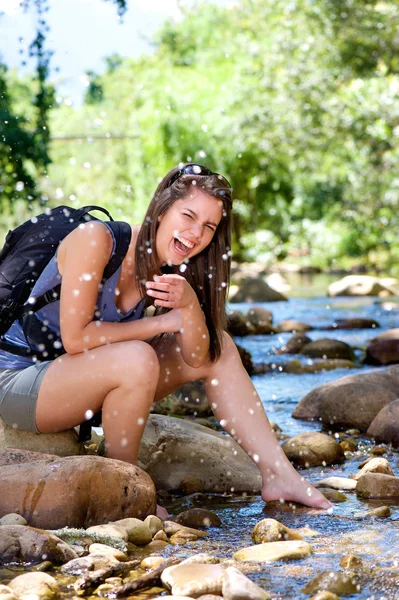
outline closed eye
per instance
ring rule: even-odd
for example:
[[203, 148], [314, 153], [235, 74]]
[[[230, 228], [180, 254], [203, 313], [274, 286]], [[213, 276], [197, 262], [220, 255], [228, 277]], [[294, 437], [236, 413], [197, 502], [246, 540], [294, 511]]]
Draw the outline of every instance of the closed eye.
[[[216, 230], [216, 229], [213, 225], [207, 224], [206, 227], [207, 227], [213, 232], [217, 231]], [[183, 213], [183, 216], [185, 216], [193, 220], [194, 218], [195, 217], [191, 214], [187, 213]]]

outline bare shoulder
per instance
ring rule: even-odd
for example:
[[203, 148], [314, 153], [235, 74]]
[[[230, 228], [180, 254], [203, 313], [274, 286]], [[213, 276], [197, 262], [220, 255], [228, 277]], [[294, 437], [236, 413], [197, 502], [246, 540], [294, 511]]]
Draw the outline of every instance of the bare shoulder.
[[57, 254], [57, 259], [58, 269], [61, 275], [68, 255], [74, 260], [78, 259], [81, 264], [87, 262], [97, 261], [101, 264], [105, 265], [108, 261], [111, 255], [113, 244], [113, 238], [107, 226], [102, 221], [91, 221], [93, 222], [83, 223], [66, 236], [60, 245]]

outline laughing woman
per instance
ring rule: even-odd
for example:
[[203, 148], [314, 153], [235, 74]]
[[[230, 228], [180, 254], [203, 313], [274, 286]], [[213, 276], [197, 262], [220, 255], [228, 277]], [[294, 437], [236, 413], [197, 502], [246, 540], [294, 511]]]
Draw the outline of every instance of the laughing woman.
[[[199, 379], [203, 380], [209, 402], [218, 420], [257, 464], [263, 479], [262, 497], [265, 501], [281, 499], [295, 501], [314, 507], [328, 509], [331, 505], [323, 495], [297, 473], [284, 454], [271, 428], [259, 397], [242, 364], [234, 342], [225, 331], [226, 325], [225, 305], [230, 272], [231, 186], [225, 178], [200, 165], [191, 164], [172, 169], [161, 181], [150, 203], [142, 226], [132, 226], [130, 246], [121, 266], [111, 278], [101, 285], [104, 270], [115, 249], [115, 239], [107, 223], [96, 221], [82, 225], [68, 234], [32, 290], [32, 297], [42, 293], [61, 281], [60, 300], [38, 311], [35, 315], [61, 337], [65, 354], [51, 361], [37, 362], [0, 350], [0, 416], [10, 425], [36, 432], [48, 433], [69, 429], [83, 423], [87, 416], [102, 409], [102, 420], [108, 456], [135, 464], [142, 433], [153, 402], [161, 399], [187, 382]], [[27, 346], [20, 325], [15, 321], [7, 335], [8, 342]], [[154, 316], [144, 316], [144, 308], [152, 303], [156, 308]], [[218, 386], [210, 384], [216, 378]]]

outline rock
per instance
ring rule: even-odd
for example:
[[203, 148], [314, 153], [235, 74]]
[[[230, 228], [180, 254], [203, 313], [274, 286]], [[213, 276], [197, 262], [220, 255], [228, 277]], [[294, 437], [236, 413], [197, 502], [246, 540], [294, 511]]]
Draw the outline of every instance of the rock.
[[219, 558], [216, 557], [210, 554], [204, 553], [198, 553], [200, 554], [195, 554], [190, 556], [186, 559], [181, 562], [180, 564], [194, 564], [192, 563], [198, 564], [196, 563], [205, 564], [219, 564], [220, 562]]
[[373, 455], [377, 456], [381, 456], [387, 453], [387, 449], [382, 446], [376, 446], [370, 450], [370, 453]]
[[199, 508], [192, 508], [178, 514], [176, 517], [175, 521], [180, 524], [190, 527], [194, 528], [203, 527], [207, 528], [212, 527], [221, 527], [221, 521], [219, 517], [213, 512], [205, 509]]
[[153, 537], [153, 539], [154, 541], [159, 540], [166, 542], [168, 542], [168, 538], [166, 533], [162, 530], [163, 531], [158, 531]]
[[239, 290], [228, 300], [232, 303], [243, 302], [263, 302], [286, 301], [288, 300], [284, 295], [270, 287], [262, 278], [248, 277], [242, 280], [239, 285]]
[[302, 558], [312, 553], [312, 547], [307, 543], [303, 541], [278, 541], [274, 542], [264, 543], [244, 548], [234, 553], [233, 558], [238, 561], [261, 562], [272, 562], [280, 560], [297, 559]]
[[301, 353], [302, 348], [308, 344], [312, 342], [312, 341], [309, 337], [302, 333], [296, 333], [278, 350], [277, 354], [297, 354]]
[[305, 363], [298, 360], [291, 360], [285, 363], [282, 367], [283, 372], [300, 374], [309, 373], [314, 373], [322, 371], [328, 371], [336, 369], [353, 369], [358, 368], [356, 364], [349, 360], [337, 359], [312, 359]]
[[125, 529], [128, 535], [128, 541], [134, 544], [139, 546], [148, 544], [152, 539], [153, 535], [148, 525], [139, 519], [135, 518], [125, 518], [116, 521], [112, 524], [118, 527]]
[[283, 294], [288, 294], [291, 290], [291, 285], [287, 281], [282, 275], [281, 273], [275, 272], [267, 275], [266, 279], [266, 283], [274, 289]]
[[54, 535], [44, 531], [30, 527], [19, 525], [5, 525], [0, 528], [0, 564], [6, 564], [12, 562], [21, 562], [40, 563], [45, 559], [50, 561], [55, 564], [60, 564], [77, 557], [76, 553], [70, 546]]
[[372, 421], [367, 431], [367, 435], [371, 436], [378, 442], [390, 443], [395, 448], [399, 448], [399, 399], [394, 401], [382, 408]]
[[198, 537], [196, 535], [182, 531], [179, 531], [171, 536], [169, 542], [173, 545], [185, 545], [188, 541], [192, 542], [198, 540]]
[[32, 598], [37, 598], [37, 600], [51, 600], [54, 598], [58, 597], [59, 588], [55, 579], [47, 573], [35, 572], [29, 572], [15, 577], [8, 585], [20, 600], [32, 600]]
[[341, 448], [346, 452], [354, 452], [356, 451], [358, 447], [358, 443], [353, 440], [347, 439], [346, 440], [342, 440], [340, 443]]
[[240, 571], [234, 567], [228, 567], [225, 572], [223, 579], [222, 590], [223, 600], [269, 600], [271, 597], [269, 593], [262, 589]]
[[154, 515], [150, 515], [145, 518], [144, 522], [150, 530], [153, 536], [160, 531], [163, 531], [163, 524], [162, 520], [158, 517]]
[[302, 590], [305, 594], [313, 594], [319, 591], [327, 591], [339, 595], [346, 595], [355, 594], [360, 592], [360, 586], [359, 584], [353, 575], [339, 572], [324, 571], [309, 582]]
[[139, 465], [150, 475], [158, 489], [169, 490], [174, 490], [178, 489], [183, 479], [195, 473], [196, 477], [204, 482], [204, 491], [215, 493], [231, 492], [233, 488], [236, 493], [241, 493], [245, 491], [259, 492], [261, 488], [261, 476], [255, 464], [232, 438], [212, 430], [188, 421], [159, 415], [150, 415], [143, 436], [139, 452]]
[[155, 414], [170, 415], [185, 415], [208, 416], [213, 414], [208, 402], [203, 383], [200, 379], [186, 384], [162, 400], [153, 404], [152, 411]]
[[193, 476], [187, 475], [181, 481], [178, 486], [178, 489], [182, 490], [186, 495], [190, 495], [194, 493], [202, 493], [205, 489], [205, 485], [204, 481], [198, 478]]
[[330, 488], [324, 488], [320, 486], [318, 488], [329, 501], [333, 503], [339, 503], [344, 502], [348, 500], [347, 496], [341, 492], [337, 490]]
[[354, 491], [358, 483], [352, 479], [340, 477], [329, 477], [314, 483], [314, 487], [325, 487], [334, 489], [339, 490], [350, 491]]
[[320, 420], [330, 427], [353, 427], [365, 432], [379, 412], [383, 407], [397, 399], [399, 384], [399, 367], [394, 366], [386, 369], [347, 376], [335, 381], [324, 384], [314, 389], [303, 398], [294, 410], [293, 417], [303, 419]]
[[394, 475], [389, 463], [386, 459], [380, 457], [376, 457], [371, 459], [361, 468], [359, 472], [355, 474], [354, 479], [357, 480], [361, 477], [368, 472], [377, 473], [381, 473], [389, 475]]
[[378, 335], [371, 340], [369, 340], [373, 343], [378, 341], [391, 340], [399, 340], [399, 328], [395, 328], [383, 332]]
[[8, 426], [0, 417], [0, 449], [11, 449], [28, 450], [36, 452], [61, 456], [72, 456], [84, 454], [84, 448], [83, 444], [79, 443], [77, 434], [74, 429], [54, 434], [39, 434], [18, 429]]
[[65, 527], [83, 527], [116, 520], [124, 517], [145, 516], [150, 513], [154, 513], [156, 508], [156, 495], [154, 486], [149, 476], [136, 466], [120, 461], [94, 456], [81, 456], [42, 460], [25, 464], [7, 465], [0, 468], [0, 515], [18, 511], [33, 526], [54, 529]]
[[158, 567], [165, 561], [164, 557], [160, 556], [149, 556], [142, 560], [141, 564], [140, 562], [140, 567], [143, 569], [153, 569]]
[[395, 280], [380, 279], [376, 277], [355, 275], [349, 275], [338, 281], [331, 284], [328, 288], [328, 296], [332, 297], [341, 296], [393, 296], [398, 294], [397, 287], [399, 283]]
[[391, 514], [391, 509], [387, 506], [383, 506], [361, 513], [355, 513], [354, 517], [357, 518], [373, 517], [378, 518], [386, 518], [390, 516]]
[[312, 330], [312, 326], [304, 322], [293, 320], [287, 319], [289, 320], [284, 320], [279, 323], [277, 327], [277, 332], [281, 333], [288, 332], [292, 332], [301, 333]]
[[86, 531], [88, 535], [93, 534], [97, 534], [103, 536], [110, 536], [114, 538], [118, 538], [126, 542], [128, 541], [128, 535], [127, 530], [123, 527], [119, 527], [113, 523], [109, 523], [105, 524], [102, 524], [89, 527]]
[[330, 437], [324, 434], [316, 432], [306, 432], [295, 436], [283, 443], [282, 448], [287, 457], [294, 465], [301, 466], [315, 466], [337, 464], [344, 462], [345, 458], [344, 452], [338, 443]]
[[253, 364], [251, 355], [249, 351], [245, 349], [241, 346], [237, 344], [236, 345], [237, 349], [241, 359], [243, 365], [248, 374], [251, 375], [254, 373], [254, 366]]
[[386, 366], [387, 365], [399, 363], [399, 339], [385, 339], [387, 340], [382, 340], [371, 343], [367, 348], [366, 352], [366, 356], [364, 360], [365, 364]]
[[365, 473], [358, 481], [356, 489], [356, 492], [359, 497], [366, 498], [399, 498], [399, 477], [396, 477], [379, 473]]
[[239, 311], [234, 311], [228, 314], [227, 321], [227, 329], [230, 335], [234, 336], [243, 337], [249, 335], [255, 334], [255, 328], [247, 318]]
[[358, 557], [354, 555], [346, 555], [341, 558], [340, 562], [340, 566], [345, 569], [350, 570], [356, 569], [362, 566], [363, 565], [363, 561]]
[[167, 535], [171, 536], [179, 532], [184, 532], [196, 535], [198, 537], [206, 537], [209, 535], [206, 532], [185, 526], [181, 524], [171, 521], [164, 521], [163, 526], [164, 524], [164, 530]]
[[24, 464], [32, 462], [36, 462], [41, 460], [58, 459], [58, 455], [49, 454], [45, 454], [26, 450], [12, 449], [5, 449], [0, 451], [0, 467], [8, 465]]
[[120, 550], [112, 547], [105, 544], [99, 543], [94, 543], [89, 546], [89, 554], [97, 555], [102, 554], [109, 557], [110, 556], [116, 559], [121, 562], [127, 561], [128, 558], [126, 554]]
[[256, 524], [252, 532], [252, 540], [256, 543], [262, 543], [291, 540], [303, 540], [303, 535], [293, 530], [286, 527], [274, 519], [268, 518], [262, 520]]
[[272, 326], [273, 318], [272, 312], [258, 306], [252, 306], [247, 312], [245, 316], [246, 320], [250, 322], [252, 326], [254, 326], [257, 333], [265, 326]]
[[335, 594], [332, 593], [327, 591], [321, 591], [316, 594], [317, 595], [312, 596], [309, 600], [340, 600], [340, 597]]
[[10, 587], [2, 584], [0, 584], [0, 596], [1, 600], [18, 600], [17, 596], [14, 593]]
[[323, 328], [327, 330], [338, 329], [362, 329], [379, 328], [380, 324], [376, 321], [372, 319], [360, 318], [353, 318], [337, 319], [331, 326]]
[[27, 521], [21, 515], [14, 513], [9, 513], [11, 514], [4, 515], [0, 520], [0, 525], [28, 525]]
[[309, 343], [302, 347], [301, 353], [307, 356], [317, 358], [343, 359], [348, 360], [353, 360], [355, 356], [352, 348], [344, 342], [327, 338], [323, 338]]
[[196, 564], [182, 564], [170, 567], [164, 570], [161, 577], [161, 581], [167, 588], [171, 590], [173, 595], [189, 596], [196, 598], [204, 594], [213, 594], [220, 595], [222, 592], [222, 583], [224, 574], [224, 570], [220, 565], [202, 564], [194, 563]]

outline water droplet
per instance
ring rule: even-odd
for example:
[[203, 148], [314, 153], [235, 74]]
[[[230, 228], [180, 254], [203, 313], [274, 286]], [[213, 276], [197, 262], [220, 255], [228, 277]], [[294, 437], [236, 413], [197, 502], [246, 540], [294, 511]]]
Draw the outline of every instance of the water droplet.
[[73, 292], [73, 296], [75, 297], [79, 296], [80, 292], [78, 289], [74, 289]]
[[183, 273], [184, 272], [186, 271], [187, 267], [185, 264], [181, 264], [179, 267], [179, 271]]
[[211, 385], [213, 386], [217, 386], [219, 383], [218, 379], [214, 378], [216, 379], [212, 379], [211, 381]]
[[85, 419], [87, 420], [91, 419], [94, 415], [94, 412], [90, 409], [85, 412]]
[[93, 276], [89, 273], [83, 273], [82, 275], [82, 279], [85, 281], [91, 281], [92, 277]]

